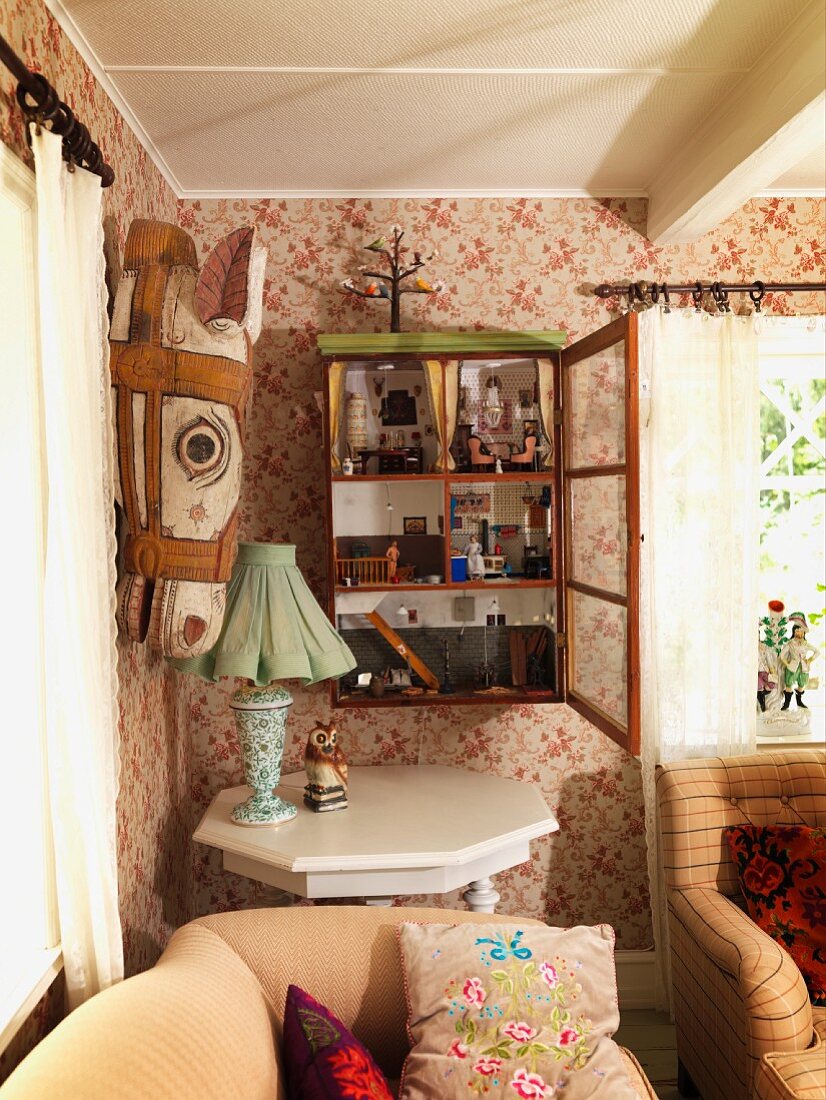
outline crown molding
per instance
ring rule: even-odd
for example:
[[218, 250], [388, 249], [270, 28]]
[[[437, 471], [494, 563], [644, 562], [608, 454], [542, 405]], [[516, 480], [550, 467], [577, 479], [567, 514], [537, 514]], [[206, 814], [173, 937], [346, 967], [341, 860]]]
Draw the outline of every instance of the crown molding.
[[758, 190], [751, 198], [826, 198], [826, 187], [822, 188], [790, 188]]
[[147, 73], [175, 73], [295, 75], [386, 75], [409, 76], [433, 75], [438, 76], [569, 76], [592, 75], [604, 76], [625, 75], [664, 76], [746, 74], [749, 69], [734, 67], [514, 67], [495, 67], [473, 66], [468, 67], [374, 66], [266, 66], [244, 65], [205, 65], [113, 64], [106, 67], [108, 72]]
[[597, 202], [610, 198], [646, 198], [648, 193], [642, 189], [627, 189], [615, 188], [603, 189], [597, 194], [590, 190], [577, 188], [559, 189], [478, 189], [466, 188], [454, 189], [435, 186], [430, 188], [365, 190], [359, 189], [266, 190], [186, 189], [179, 194], [180, 199], [256, 199], [446, 199], [482, 198], [489, 199], [549, 198], [584, 198]]

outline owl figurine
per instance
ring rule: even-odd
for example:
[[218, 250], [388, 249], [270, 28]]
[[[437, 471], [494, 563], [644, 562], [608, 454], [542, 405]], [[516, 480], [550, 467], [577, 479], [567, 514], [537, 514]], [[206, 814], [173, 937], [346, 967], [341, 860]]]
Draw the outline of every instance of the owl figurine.
[[345, 755], [337, 743], [337, 731], [335, 723], [325, 725], [318, 721], [309, 734], [305, 750], [304, 763], [308, 782], [305, 787], [304, 802], [313, 812], [321, 812], [346, 809], [348, 805], [347, 794], [348, 767]]

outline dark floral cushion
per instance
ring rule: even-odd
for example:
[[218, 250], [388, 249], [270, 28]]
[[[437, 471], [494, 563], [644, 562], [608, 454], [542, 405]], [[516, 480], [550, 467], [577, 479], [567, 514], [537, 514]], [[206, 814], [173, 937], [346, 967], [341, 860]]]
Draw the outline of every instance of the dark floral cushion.
[[738, 869], [741, 886], [751, 918], [788, 951], [798, 966], [805, 981], [813, 1004], [826, 1007], [826, 829], [802, 825], [788, 826], [781, 825], [767, 826], [744, 825], [729, 827], [723, 831], [730, 853]]
[[290, 1100], [394, 1100], [388, 1084], [367, 1050], [330, 1011], [299, 987], [290, 984], [287, 994], [283, 1028], [283, 1047], [287, 1093]]

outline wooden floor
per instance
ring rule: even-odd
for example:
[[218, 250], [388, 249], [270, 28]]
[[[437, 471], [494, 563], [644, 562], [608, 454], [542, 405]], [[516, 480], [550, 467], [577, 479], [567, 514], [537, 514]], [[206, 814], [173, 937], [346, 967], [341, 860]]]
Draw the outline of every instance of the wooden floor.
[[620, 1028], [614, 1037], [618, 1043], [633, 1052], [646, 1074], [660, 1100], [680, 1100], [676, 1085], [677, 1061], [674, 1026], [670, 1021], [667, 1013], [650, 1010], [627, 1010], [622, 1012]]

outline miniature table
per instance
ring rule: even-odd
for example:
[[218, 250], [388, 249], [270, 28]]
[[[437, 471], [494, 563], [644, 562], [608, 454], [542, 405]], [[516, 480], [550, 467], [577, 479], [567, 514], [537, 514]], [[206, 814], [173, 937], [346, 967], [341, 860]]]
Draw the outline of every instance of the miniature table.
[[230, 820], [230, 809], [250, 793], [244, 785], [217, 794], [194, 834], [194, 840], [223, 850], [224, 869], [308, 898], [366, 898], [368, 904], [390, 905], [394, 896], [445, 892], [470, 884], [463, 895], [471, 911], [493, 913], [499, 896], [489, 876], [530, 859], [530, 840], [558, 830], [558, 824], [536, 787], [514, 780], [439, 765], [350, 767], [347, 810], [317, 814], [303, 805], [304, 771], [285, 777], [276, 792], [299, 807], [297, 817], [277, 827], [242, 827]]
[[382, 460], [385, 460], [385, 464], [394, 462], [400, 466], [399, 472], [408, 472], [423, 473], [423, 448], [419, 446], [409, 446], [411, 447], [367, 449], [358, 451], [362, 475], [366, 475], [369, 459], [377, 456], [379, 460], [379, 472], [382, 472]]

